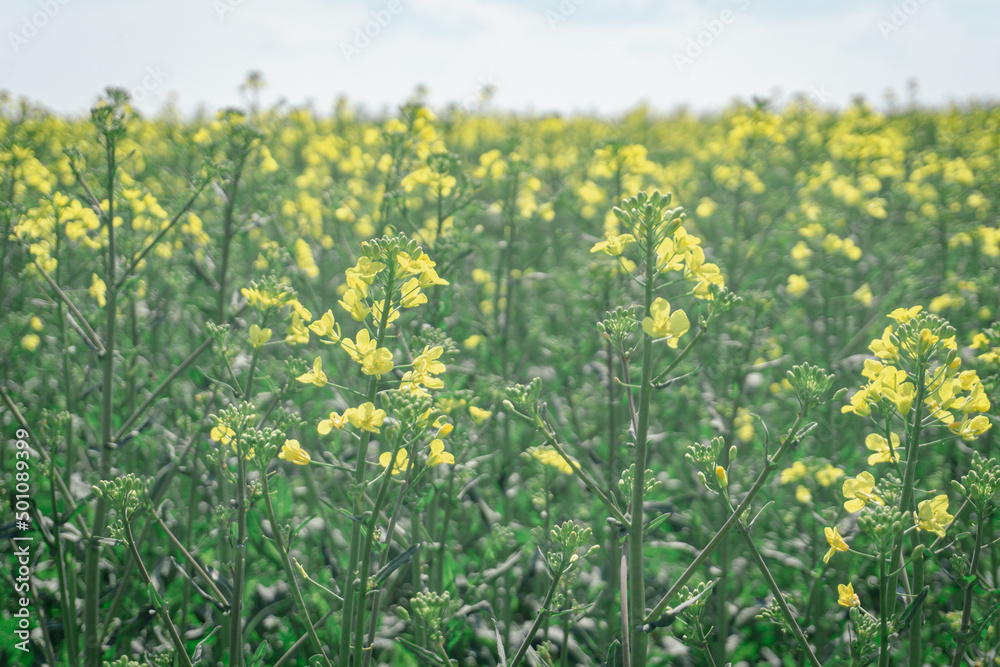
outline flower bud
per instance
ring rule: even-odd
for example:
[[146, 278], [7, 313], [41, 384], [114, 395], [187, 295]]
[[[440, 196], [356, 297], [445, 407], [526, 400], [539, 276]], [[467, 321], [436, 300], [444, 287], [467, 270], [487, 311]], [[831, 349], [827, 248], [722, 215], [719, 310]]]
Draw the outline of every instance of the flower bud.
[[730, 463], [736, 459], [737, 455], [737, 447], [735, 444], [730, 447], [729, 454], [729, 459]]
[[716, 466], [715, 472], [717, 479], [720, 485], [724, 490], [728, 485], [728, 476], [726, 470], [721, 466]]

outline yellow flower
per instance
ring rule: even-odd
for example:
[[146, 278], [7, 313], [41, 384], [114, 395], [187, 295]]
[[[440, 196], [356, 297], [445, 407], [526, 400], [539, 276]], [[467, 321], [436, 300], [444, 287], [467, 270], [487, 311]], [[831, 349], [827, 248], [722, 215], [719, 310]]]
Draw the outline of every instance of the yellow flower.
[[809, 286], [808, 281], [805, 277], [799, 274], [791, 274], [788, 279], [786, 290], [792, 297], [799, 297], [807, 291]]
[[98, 277], [96, 273], [92, 273], [92, 283], [88, 291], [91, 297], [97, 300], [99, 307], [106, 307], [106, 293], [107, 287], [105, 281]]
[[[381, 322], [382, 312], [385, 300], [379, 300], [374, 302], [372, 308], [372, 313], [376, 322]], [[398, 319], [400, 315], [399, 310], [390, 306], [389, 314], [387, 319], [387, 323], [391, 323]]]
[[393, 356], [391, 351], [386, 348], [379, 348], [369, 353], [365, 354], [361, 362], [362, 372], [367, 375], [380, 376], [391, 371], [393, 367]]
[[482, 340], [482, 336], [476, 334], [471, 335], [463, 341], [463, 346], [467, 349], [474, 349], [480, 344]]
[[272, 335], [272, 330], [268, 328], [261, 329], [258, 325], [254, 324], [249, 328], [249, 339], [251, 344], [254, 349], [259, 349], [265, 345], [270, 339]]
[[24, 336], [20, 342], [20, 346], [27, 351], [33, 351], [40, 345], [40, 337], [36, 334], [32, 333]]
[[825, 555], [823, 561], [825, 565], [829, 561], [837, 551], [845, 552], [849, 551], [849, 547], [841, 535], [836, 527], [825, 527], [824, 532], [830, 547], [829, 551]]
[[828, 487], [845, 475], [844, 471], [829, 464], [826, 467], [816, 472], [815, 476], [817, 481], [824, 487]]
[[866, 282], [852, 294], [853, 298], [868, 308], [872, 304], [874, 297], [869, 284]]
[[455, 464], [454, 456], [450, 453], [445, 451], [445, 445], [443, 441], [439, 439], [433, 439], [430, 444], [430, 454], [427, 459], [427, 466], [432, 467], [443, 464]]
[[871, 407], [868, 401], [869, 397], [869, 393], [867, 389], [861, 388], [852, 395], [850, 399], [850, 404], [842, 407], [842, 413], [853, 412], [859, 416], [869, 416]]
[[236, 434], [234, 430], [230, 427], [218, 424], [210, 431], [210, 438], [214, 441], [219, 442], [224, 445], [230, 444], [231, 440]]
[[791, 250], [791, 257], [795, 260], [805, 260], [813, 254], [807, 243], [800, 240]]
[[446, 368], [444, 364], [438, 360], [443, 353], [443, 346], [430, 347], [426, 345], [421, 354], [414, 359], [414, 369], [420, 372], [433, 374], [437, 375], [445, 372]]
[[374, 351], [377, 345], [376, 341], [372, 340], [367, 329], [363, 329], [357, 333], [355, 341], [345, 337], [341, 342], [342, 348], [347, 351], [352, 360], [360, 364], [364, 356]]
[[918, 305], [910, 308], [898, 308], [889, 313], [888, 317], [900, 324], [907, 322], [918, 314], [923, 308], [922, 306]]
[[898, 359], [899, 355], [899, 351], [898, 347], [892, 340], [893, 330], [890, 324], [884, 330], [881, 338], [873, 340], [869, 348], [875, 356], [885, 360], [894, 361]]
[[568, 475], [573, 474], [574, 468], [579, 468], [579, 463], [575, 461], [568, 461], [557, 451], [551, 447], [546, 446], [534, 448], [531, 452], [532, 457], [541, 463], [555, 468], [561, 472]]
[[932, 499], [923, 501], [918, 504], [918, 511], [916, 519], [916, 524], [918, 529], [934, 533], [940, 537], [944, 538], [946, 529], [954, 517], [947, 512], [949, 498], [945, 495], [938, 495]]
[[808, 504], [812, 502], [813, 497], [811, 492], [807, 487], [803, 485], [798, 485], [795, 491], [795, 496], [797, 501], [803, 504]]
[[607, 231], [605, 234], [605, 240], [597, 243], [590, 250], [591, 253], [602, 252], [612, 257], [616, 257], [621, 255], [628, 244], [635, 242], [635, 237], [631, 234], [617, 234], [613, 231]]
[[302, 320], [307, 323], [312, 320], [312, 313], [300, 303], [297, 299], [293, 298], [287, 302], [287, 305], [291, 307], [296, 315]]
[[899, 436], [895, 433], [890, 433], [891, 445], [891, 449], [888, 441], [882, 436], [875, 433], [867, 435], [865, 443], [867, 448], [873, 452], [868, 458], [868, 465], [885, 462], [899, 462], [900, 441]]
[[321, 359], [318, 355], [314, 360], [313, 369], [298, 377], [297, 381], [307, 384], [311, 383], [318, 387], [322, 387], [326, 385], [328, 381], [326, 374], [322, 371], [322, 363]]
[[844, 497], [849, 499], [844, 505], [845, 509], [851, 513], [859, 511], [871, 502], [881, 505], [885, 504], [884, 500], [876, 494], [874, 477], [869, 472], [865, 471], [854, 478], [849, 478], [844, 482], [842, 490]]
[[286, 342], [290, 344], [307, 344], [309, 341], [309, 329], [307, 329], [298, 313], [293, 313], [291, 322], [286, 331]]
[[343, 414], [354, 427], [364, 431], [379, 433], [379, 427], [383, 424], [386, 417], [386, 412], [381, 409], [376, 409], [372, 402], [367, 402], [356, 408], [350, 408]]
[[417, 278], [410, 278], [402, 287], [401, 305], [405, 308], [412, 308], [428, 302], [427, 296], [421, 292], [419, 282]]
[[715, 474], [721, 488], [728, 488], [728, 478], [727, 471], [721, 465], [717, 465], [715, 470]]
[[711, 199], [707, 197], [703, 197], [700, 201], [695, 211], [696, 215], [700, 218], [705, 218], [711, 216], [713, 212], [717, 209], [717, 204]]
[[400, 448], [396, 453], [394, 462], [392, 453], [387, 451], [380, 454], [379, 461], [380, 465], [387, 469], [391, 466], [391, 475], [397, 475], [407, 471], [410, 464], [407, 452], [405, 448]]
[[796, 461], [789, 467], [781, 471], [780, 478], [780, 484], [786, 484], [796, 482], [806, 476], [807, 472], [806, 466], [800, 461]]
[[348, 289], [343, 295], [342, 299], [338, 301], [339, 305], [351, 315], [354, 320], [359, 321], [363, 321], [371, 311], [370, 307], [365, 304], [365, 294], [362, 293], [355, 289]]
[[466, 404], [466, 399], [460, 399], [443, 397], [436, 400], [435, 406], [445, 414], [450, 414], [453, 410], [464, 407]]
[[309, 453], [302, 449], [299, 442], [294, 439], [287, 439], [277, 457], [298, 465], [307, 465], [311, 460]]
[[881, 389], [883, 395], [894, 403], [900, 414], [905, 415], [908, 413], [916, 396], [915, 386], [909, 382], [904, 382], [895, 386], [883, 382]]
[[43, 321], [37, 316], [33, 315], [30, 319], [29, 324], [32, 329], [37, 332], [39, 332], [44, 328]]
[[839, 596], [838, 601], [839, 605], [850, 608], [853, 607], [860, 607], [861, 605], [859, 597], [855, 594], [852, 583], [848, 583], [846, 586], [842, 584], [838, 585], [838, 592]]
[[317, 427], [318, 434], [327, 435], [335, 428], [341, 431], [348, 422], [347, 416], [338, 414], [337, 412], [331, 412], [328, 418], [320, 421]]
[[477, 425], [480, 425], [492, 416], [492, 412], [480, 408], [476, 406], [469, 406], [469, 413], [470, 415]]
[[679, 338], [689, 330], [691, 324], [684, 310], [678, 310], [671, 314], [671, 307], [668, 301], [662, 298], [656, 298], [650, 307], [650, 315], [643, 319], [642, 326], [645, 333], [653, 338], [668, 338], [667, 345], [673, 348], [678, 348]]
[[963, 440], [972, 440], [991, 428], [992, 424], [989, 421], [988, 417], [984, 415], [977, 415], [976, 417], [963, 419], [961, 422], [954, 422], [948, 426], [949, 430], [961, 436]]
[[[331, 310], [327, 310], [321, 318], [309, 325], [309, 329], [318, 336], [320, 337], [323, 342], [329, 344], [335, 344], [339, 342], [341, 337], [341, 331], [339, 325], [335, 321], [334, 317]], [[324, 337], [330, 340], [322, 340]]]
[[696, 282], [694, 290], [695, 297], [701, 299], [708, 299], [713, 298], [708, 288], [713, 284], [721, 288], [724, 284], [724, 280], [718, 266], [713, 263], [705, 262], [704, 250], [696, 244], [685, 257], [686, 267], [685, 278], [692, 279]]
[[316, 278], [319, 274], [319, 270], [315, 263], [311, 248], [304, 239], [300, 238], [296, 240], [295, 247], [296, 263], [299, 269], [307, 276], [311, 278]]
[[433, 376], [444, 372], [446, 368], [444, 364], [437, 360], [443, 352], [443, 348], [439, 345], [432, 348], [425, 346], [423, 352], [414, 359], [413, 370], [406, 372], [402, 377], [400, 387], [413, 393], [426, 394], [423, 388], [432, 389], [440, 389], [444, 387], [444, 382], [438, 378]]
[[358, 261], [355, 267], [347, 269], [345, 273], [348, 286], [359, 293], [362, 298], [367, 296], [367, 291], [377, 274], [387, 266], [379, 261], [372, 261], [369, 257], [362, 256]]

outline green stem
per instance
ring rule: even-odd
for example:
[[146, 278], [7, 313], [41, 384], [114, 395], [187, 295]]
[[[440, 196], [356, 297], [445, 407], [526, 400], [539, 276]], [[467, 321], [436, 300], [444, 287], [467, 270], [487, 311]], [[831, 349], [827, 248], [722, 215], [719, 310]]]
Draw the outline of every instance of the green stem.
[[569, 647], [570, 625], [570, 614], [564, 613], [561, 620], [562, 640], [562, 644], [560, 652], [560, 667], [568, 667], [569, 663]]
[[[355, 616], [355, 625], [354, 666], [362, 666], [363, 654], [366, 648], [364, 640], [365, 632], [365, 615], [371, 562], [375, 533], [381, 510], [384, 504], [392, 479], [391, 470], [392, 462], [386, 470], [367, 525], [367, 531], [361, 553], [361, 563], [358, 579], [360, 583], [357, 595], [357, 612]], [[377, 614], [377, 609], [373, 606], [372, 615]], [[367, 647], [370, 654], [373, 647]]]
[[[963, 604], [963, 611], [961, 627], [958, 637], [958, 647], [951, 663], [952, 667], [959, 667], [962, 663], [965, 653], [970, 642], [969, 634], [972, 618], [972, 606], [974, 594], [974, 583], [970, 583], [966, 586]], [[980, 506], [977, 510], [977, 530], [969, 574], [976, 577], [979, 568], [986, 522], [982, 508]]]
[[556, 591], [562, 573], [561, 571], [555, 574], [541, 605], [540, 609], [521, 644], [509, 664], [509, 667], [517, 667], [525, 655], [531, 643], [538, 631], [544, 617], [548, 615], [548, 608]]
[[888, 667], [890, 657], [888, 619], [890, 614], [887, 609], [890, 595], [887, 572], [886, 559], [884, 554], [879, 554], [879, 579], [880, 617], [879, 654], [879, 667]]
[[[910, 623], [909, 650], [909, 667], [921, 667], [923, 663], [922, 658], [922, 635], [923, 615], [920, 609], [916, 609]], [[911, 592], [915, 595], [924, 589], [925, 569], [924, 558], [921, 556], [912, 560], [913, 566], [913, 578]], [[924, 543], [920, 531], [915, 530], [912, 535], [912, 548]]]
[[159, 242], [176, 224], [180, 219], [193, 205], [197, 199], [211, 181], [207, 178], [198, 187], [195, 192], [180, 210], [170, 221], [166, 226], [163, 226], [157, 235], [139, 254], [135, 256], [128, 266], [123, 272], [116, 287], [120, 288], [129, 277], [138, 265]]
[[[918, 459], [926, 385], [925, 368], [923, 363], [918, 363], [915, 371], [917, 391], [912, 407], [913, 415], [906, 447], [906, 466], [904, 474], [899, 508], [901, 512], [910, 512], [913, 508], [915, 474]], [[892, 570], [887, 577], [885, 606], [881, 611], [882, 621], [894, 617], [896, 602], [896, 590], [903, 545], [903, 534], [894, 537], [889, 566]], [[880, 648], [879, 667], [887, 667], [889, 663], [888, 637], [880, 637]], [[882, 631], [888, 632], [883, 626]]]
[[[365, 582], [355, 580], [355, 572], [358, 567], [361, 548], [361, 520], [354, 520], [352, 524], [348, 567], [344, 593], [344, 604], [341, 622], [341, 633], [338, 666], [348, 667], [350, 656], [351, 638], [355, 612], [364, 618], [363, 596], [355, 611], [356, 585], [364, 586]], [[352, 516], [361, 517], [363, 509], [367, 450], [371, 439], [371, 433], [363, 430], [359, 444], [354, 479]], [[394, 263], [390, 262], [388, 268], [389, 279], [386, 288], [381, 317], [376, 335], [376, 349], [383, 346], [388, 326], [395, 269]], [[370, 376], [365, 398], [367, 402], [374, 402], [378, 387], [378, 376]], [[361, 642], [360, 634], [356, 639], [357, 644]]]
[[160, 516], [156, 512], [152, 512], [154, 519], [159, 526], [166, 534], [170, 541], [181, 553], [185, 559], [197, 573], [207, 584], [219, 603], [224, 607], [229, 605], [226, 599], [222, 592], [219, 590], [214, 581], [203, 568], [196, 558], [188, 551], [167, 526]]
[[96, 333], [71, 300], [54, 280], [35, 258], [32, 259], [34, 265], [59, 298], [70, 310], [81, 328], [77, 330], [84, 336], [89, 347], [96, 350], [99, 357], [104, 357], [107, 353], [104, 346]]
[[[189, 469], [190, 484], [187, 511], [187, 522], [185, 528], [185, 543], [192, 544], [193, 530], [198, 507], [198, 501], [200, 486], [197, 474], [197, 465], [193, 460]], [[192, 588], [191, 579], [193, 575], [193, 567], [189, 561], [185, 566], [186, 575], [182, 595], [181, 620], [181, 632], [186, 633], [188, 614], [191, 602]]]
[[[165, 607], [160, 605], [154, 594], [150, 594], [158, 613], [166, 626], [177, 655], [183, 667], [193, 667], [183, 642]], [[124, 521], [127, 534], [127, 542], [132, 556], [137, 564], [147, 586], [152, 590], [153, 585], [146, 569], [137, 551], [131, 529], [130, 520]]]
[[[643, 667], [646, 663], [646, 651], [647, 635], [642, 629], [645, 612], [644, 551], [644, 518], [643, 511], [647, 454], [647, 442], [652, 385], [652, 338], [647, 334], [643, 334], [641, 378], [639, 394], [638, 419], [635, 440], [634, 469], [630, 507], [630, 518], [627, 554], [629, 574], [628, 581], [628, 612], [631, 641], [631, 667]], [[654, 239], [656, 225], [647, 220], [645, 275], [644, 313], [650, 317], [654, 296], [654, 277], [656, 270], [656, 260]]]
[[113, 436], [112, 441], [118, 441], [127, 434], [129, 429], [163, 393], [175, 379], [194, 363], [198, 356], [212, 345], [214, 339], [210, 337], [204, 341], [156, 387], [150, 395], [125, 421]]
[[[667, 610], [669, 602], [680, 590], [690, 578], [726, 537], [733, 526], [748, 508], [757, 494], [763, 486], [785, 453], [797, 445], [801, 438], [798, 434], [798, 428], [802, 418], [801, 414], [796, 419], [783, 443], [774, 456], [767, 459], [764, 466], [753, 485], [733, 513], [708, 544], [678, 578], [660, 600], [646, 618], [647, 623], [655, 621]], [[803, 429], [803, 435], [811, 429]]]
[[[736, 522], [737, 530], [743, 538], [751, 554], [756, 565], [764, 577], [769, 588], [774, 596], [799, 644], [810, 663], [815, 667], [822, 667], [822, 663], [818, 660], [790, 609], [781, 591], [766, 565], [762, 555], [757, 547], [742, 520]], [[732, 511], [732, 506], [727, 500], [727, 504]]]
[[333, 667], [316, 632], [303, 597], [290, 560], [282, 531], [277, 521], [273, 507], [267, 473], [261, 475], [265, 503], [275, 543], [284, 567], [287, 581], [291, 583], [292, 593], [299, 611], [306, 621], [308, 635], [314, 650], [321, 655], [323, 663], [326, 667]]
[[237, 536], [235, 548], [234, 563], [233, 596], [230, 612], [230, 632], [229, 641], [230, 667], [240, 667], [243, 663], [243, 621], [242, 617], [243, 605], [245, 557], [247, 538], [247, 522], [246, 491], [247, 481], [246, 458], [237, 448], [238, 469], [237, 474]]
[[[8, 245], [12, 230], [12, 216], [9, 212], [5, 218], [2, 232], [2, 248], [0, 248], [0, 308], [2, 308], [7, 296], [4, 290], [4, 286], [6, 275]], [[10, 183], [8, 189], [6, 202], [13, 207], [17, 179], [15, 178], [16, 162], [11, 167]]]
[[[580, 467], [574, 470], [590, 491], [594, 493], [605, 505], [608, 510], [622, 526], [630, 526], [630, 521], [601, 489], [585, 470]], [[547, 442], [552, 447], [568, 462], [572, 460], [563, 447], [556, 438], [552, 430], [541, 416], [537, 415], [535, 419], [535, 426], [541, 431]]]
[[229, 265], [231, 245], [233, 237], [233, 221], [237, 192], [247, 154], [243, 154], [237, 163], [229, 188], [226, 193], [227, 199], [223, 217], [223, 241], [222, 254], [218, 282], [217, 305], [216, 321], [221, 324], [226, 321], [226, 279]]
[[53, 556], [57, 564], [57, 571], [60, 595], [59, 600], [66, 640], [66, 647], [71, 667], [75, 667], [78, 663], [76, 635], [76, 619], [75, 612], [70, 603], [65, 563], [66, 558], [62, 550], [61, 531], [57, 500], [55, 477], [56, 440], [54, 438], [51, 447], [49, 476], [50, 488], [50, 499], [53, 522]]
[[[105, 308], [106, 312], [104, 343], [99, 478], [106, 479], [110, 476], [113, 414], [115, 338], [117, 313], [116, 267], [117, 258], [116, 235], [114, 227], [115, 141], [107, 136], [106, 154], [107, 158], [107, 194], [108, 210], [105, 216], [108, 238], [106, 261], [105, 282], [107, 291]], [[85, 606], [84, 610], [86, 667], [101, 667], [102, 645], [98, 624], [98, 617], [100, 597], [100, 544], [97, 539], [105, 532], [107, 519], [108, 505], [106, 498], [102, 496], [97, 499], [90, 540], [87, 546], [85, 569]]]
[[[408, 468], [405, 481], [400, 487], [396, 497], [393, 509], [383, 541], [384, 545], [378, 561], [379, 571], [386, 565], [395, 530], [400, 514], [403, 496], [410, 487], [414, 470], [413, 462], [416, 458], [417, 439], [413, 439], [408, 454], [408, 459], [411, 463]], [[374, 594], [369, 622], [367, 645], [373, 648], [382, 598], [382, 587], [378, 587]], [[419, 543], [420, 511], [415, 511], [414, 516], [418, 518], [414, 525], [413, 543]], [[419, 581], [420, 572], [419, 547], [414, 553], [411, 561], [416, 569], [416, 575]], [[369, 667], [374, 652], [370, 650], [365, 653], [363, 663], [364, 667]], [[374, 531], [374, 521], [377, 516], [380, 508], [376, 507], [372, 517], [373, 521], [370, 525], [370, 530]]]

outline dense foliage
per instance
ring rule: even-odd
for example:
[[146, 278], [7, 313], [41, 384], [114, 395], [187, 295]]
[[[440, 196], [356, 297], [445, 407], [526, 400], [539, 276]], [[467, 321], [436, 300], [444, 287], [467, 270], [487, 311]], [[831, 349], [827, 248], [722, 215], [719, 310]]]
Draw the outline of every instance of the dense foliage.
[[[327, 116], [307, 110], [226, 110], [210, 118], [138, 117], [122, 92], [111, 90], [87, 118], [66, 118], [7, 99], [0, 117], [0, 394], [0, 420], [9, 443], [2, 451], [5, 558], [4, 656], [18, 664], [278, 665], [773, 664], [948, 664], [995, 660], [1000, 646], [995, 451], [998, 397], [1000, 274], [1000, 108], [878, 112], [862, 104], [834, 113], [797, 103], [779, 111], [762, 102], [707, 116], [656, 116], [641, 108], [619, 120], [440, 113], [413, 102], [389, 119], [359, 118], [345, 102]], [[17, 589], [19, 536], [31, 535], [29, 586]], [[20, 597], [29, 601], [31, 637], [18, 649]]]

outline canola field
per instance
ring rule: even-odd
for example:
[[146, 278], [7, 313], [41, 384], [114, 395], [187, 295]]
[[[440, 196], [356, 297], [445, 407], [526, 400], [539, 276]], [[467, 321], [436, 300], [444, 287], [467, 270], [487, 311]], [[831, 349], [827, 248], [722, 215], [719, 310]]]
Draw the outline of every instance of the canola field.
[[344, 101], [328, 112], [250, 108], [191, 118], [138, 116], [121, 90], [110, 89], [88, 116], [66, 117], [5, 97], [0, 116], [0, 393], [3, 561], [0, 664], [88, 667], [244, 666], [809, 665], [980, 665], [1000, 663], [997, 427], [1000, 401], [1000, 109], [986, 106], [877, 112], [862, 102], [836, 113], [799, 102], [777, 109], [762, 100], [702, 116], [637, 109], [622, 118], [471, 114], [408, 103], [390, 117], [364, 116]]

